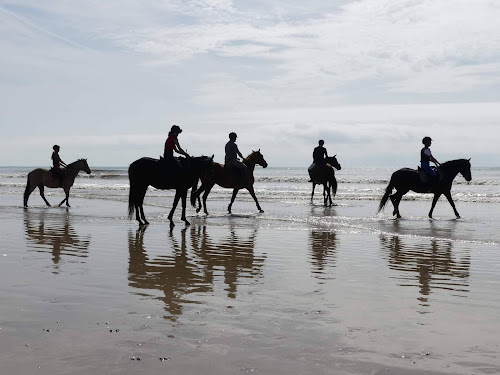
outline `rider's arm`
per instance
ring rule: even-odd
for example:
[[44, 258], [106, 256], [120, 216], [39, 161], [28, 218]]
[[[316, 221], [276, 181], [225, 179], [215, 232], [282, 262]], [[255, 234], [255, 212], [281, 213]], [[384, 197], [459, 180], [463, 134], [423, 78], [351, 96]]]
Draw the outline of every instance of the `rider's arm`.
[[189, 156], [180, 146], [178, 140], [176, 140], [174, 146], [174, 151], [187, 157], [189, 157]]
[[431, 161], [437, 165], [441, 165], [431, 154], [430, 159]]
[[241, 153], [238, 148], [236, 149], [238, 156], [242, 159], [244, 159], [243, 155]]

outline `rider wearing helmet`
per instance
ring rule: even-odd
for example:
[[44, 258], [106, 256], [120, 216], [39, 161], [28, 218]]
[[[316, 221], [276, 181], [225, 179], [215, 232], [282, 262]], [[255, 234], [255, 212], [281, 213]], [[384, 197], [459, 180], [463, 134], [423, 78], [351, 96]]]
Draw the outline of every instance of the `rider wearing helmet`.
[[324, 140], [319, 140], [318, 142], [318, 146], [314, 148], [313, 153], [313, 162], [308, 169], [309, 174], [312, 180], [311, 172], [316, 166], [321, 167], [326, 165], [326, 158], [328, 158], [328, 156], [327, 151], [325, 147], [323, 147], [324, 143]]
[[168, 135], [168, 137], [165, 143], [164, 152], [164, 158], [167, 159], [173, 158], [173, 151], [188, 157], [190, 156], [180, 147], [178, 140], [178, 136], [183, 130], [177, 125], [173, 125]]
[[232, 131], [229, 135], [230, 140], [226, 143], [225, 148], [225, 165], [230, 166], [234, 168], [239, 172], [238, 175], [239, 183], [242, 185], [247, 167], [244, 163], [240, 162], [237, 157], [238, 156], [243, 159], [244, 159], [243, 155], [240, 152], [235, 142], [237, 138], [237, 134]]
[[65, 174], [66, 163], [63, 162], [58, 153], [60, 149], [60, 145], [54, 145], [53, 148], [53, 152], [51, 157], [53, 164], [53, 168], [52, 170], [54, 174], [58, 179], [60, 187], [61, 186], [63, 186], [63, 182]]
[[421, 167], [431, 178], [433, 184], [436, 179], [436, 174], [429, 164], [431, 161], [437, 165], [441, 165], [433, 156], [429, 147], [430, 147], [432, 143], [432, 139], [427, 136], [422, 139], [422, 143], [424, 144], [424, 148], [422, 148], [421, 153]]

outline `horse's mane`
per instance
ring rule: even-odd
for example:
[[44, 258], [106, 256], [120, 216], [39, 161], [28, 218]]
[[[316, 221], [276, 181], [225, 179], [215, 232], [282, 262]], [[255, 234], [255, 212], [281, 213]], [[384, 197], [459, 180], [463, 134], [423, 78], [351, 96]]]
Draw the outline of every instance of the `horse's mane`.
[[455, 164], [461, 162], [468, 162], [468, 159], [462, 158], [463, 159], [458, 159], [447, 161], [441, 164], [444, 166], [449, 166], [453, 164]]
[[79, 162], [86, 161], [86, 160], [85, 158], [81, 158], [73, 162], [68, 164], [67, 166], [70, 166], [75, 164]]
[[256, 151], [252, 151], [246, 158], [243, 159], [246, 160], [250, 160], [251, 156], [252, 156], [257, 153], [260, 153], [260, 150]]

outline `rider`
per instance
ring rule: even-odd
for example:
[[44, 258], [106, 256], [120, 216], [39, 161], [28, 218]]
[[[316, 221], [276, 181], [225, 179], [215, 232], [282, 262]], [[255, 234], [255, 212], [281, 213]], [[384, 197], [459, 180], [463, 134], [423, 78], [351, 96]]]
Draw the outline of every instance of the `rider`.
[[315, 166], [317, 166], [321, 167], [326, 165], [326, 159], [328, 156], [327, 151], [325, 147], [323, 147], [324, 143], [324, 140], [319, 140], [318, 143], [319, 145], [314, 149], [313, 154], [313, 162], [308, 169], [309, 174], [312, 180], [311, 173], [311, 172]]
[[422, 148], [421, 153], [421, 168], [428, 174], [431, 179], [431, 182], [429, 188], [436, 183], [437, 176], [435, 172], [431, 167], [429, 163], [432, 162], [439, 166], [441, 165], [433, 156], [429, 147], [430, 147], [432, 143], [432, 139], [427, 136], [422, 139], [422, 143], [424, 144], [424, 148]]
[[235, 142], [237, 138], [237, 134], [232, 131], [229, 135], [229, 140], [225, 146], [225, 165], [233, 167], [239, 172], [238, 175], [239, 184], [243, 185], [244, 181], [244, 178], [247, 167], [244, 163], [240, 162], [237, 157], [238, 156], [244, 159], [243, 155], [240, 152]]
[[61, 159], [58, 153], [59, 153], [60, 147], [59, 145], [54, 145], [53, 148], [53, 152], [51, 158], [53, 162], [53, 169], [52, 169], [54, 174], [58, 179], [60, 187], [61, 186], [63, 186], [63, 182], [65, 174], [65, 169], [67, 165]]
[[176, 158], [175, 158], [173, 153], [174, 151], [184, 156], [189, 157], [189, 156], [180, 146], [178, 139], [178, 137], [182, 130], [178, 125], [173, 125], [169, 133], [168, 132], [168, 137], [165, 143], [164, 150], [164, 158], [172, 167], [176, 169], [180, 169], [180, 165]]

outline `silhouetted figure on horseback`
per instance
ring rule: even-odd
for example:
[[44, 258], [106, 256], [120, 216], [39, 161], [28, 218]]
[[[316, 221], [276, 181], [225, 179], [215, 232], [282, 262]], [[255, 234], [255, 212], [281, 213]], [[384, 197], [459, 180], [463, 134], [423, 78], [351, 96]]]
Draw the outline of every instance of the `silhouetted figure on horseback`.
[[332, 201], [330, 189], [335, 197], [337, 189], [337, 182], [335, 178], [335, 169], [340, 170], [341, 167], [336, 158], [336, 155], [332, 157], [328, 157], [327, 149], [324, 146], [324, 140], [319, 140], [318, 145], [313, 152], [313, 162], [308, 169], [308, 171], [310, 178], [309, 182], [313, 183], [311, 198], [311, 202], [314, 196], [315, 186], [317, 184], [321, 184], [324, 188], [323, 192], [324, 204], [327, 205], [332, 205]]
[[421, 151], [421, 168], [425, 173], [425, 175], [421, 175], [422, 181], [427, 187], [429, 192], [431, 192], [438, 182], [438, 176], [434, 170], [430, 165], [431, 161], [438, 166], [442, 166], [433, 156], [429, 147], [430, 147], [432, 143], [432, 139], [427, 136], [422, 139], [424, 146]]
[[181, 147], [178, 140], [178, 136], [182, 133], [182, 129], [177, 125], [173, 125], [168, 135], [167, 139], [165, 143], [164, 150], [163, 161], [165, 165], [164, 172], [166, 174], [168, 173], [173, 175], [171, 177], [178, 175], [182, 172], [182, 167], [178, 159], [174, 157], [174, 151], [184, 156], [189, 157], [189, 156]]
[[326, 158], [328, 158], [328, 154], [326, 148], [322, 146], [324, 145], [324, 140], [319, 140], [318, 143], [319, 144], [313, 151], [313, 162], [309, 168], [308, 171], [311, 179], [310, 182], [312, 182], [313, 178], [311, 174], [311, 171], [316, 168], [320, 169], [327, 166]]
[[243, 186], [244, 184], [244, 178], [247, 167], [246, 165], [238, 160], [238, 156], [242, 159], [244, 159], [243, 155], [240, 152], [235, 142], [237, 138], [237, 134], [232, 131], [229, 135], [230, 140], [226, 143], [225, 150], [225, 163], [224, 167], [228, 168], [228, 172], [235, 175], [237, 184]]
[[65, 175], [67, 165], [61, 159], [59, 155], [60, 147], [59, 145], [54, 145], [53, 148], [53, 152], [51, 158], [53, 162], [53, 166], [51, 170], [51, 171], [54, 176], [54, 177], [58, 179], [58, 187], [63, 187], [63, 183]]
[[[202, 172], [210, 175], [212, 173], [213, 161], [213, 157], [204, 156], [196, 157], [190, 157], [180, 146], [177, 137], [182, 131], [179, 126], [173, 125], [165, 144], [164, 158], [161, 160], [144, 157], [133, 162], [129, 167], [128, 173], [130, 182], [129, 199], [129, 218], [136, 212], [136, 218], [140, 227], [149, 224], [145, 217], [143, 206], [144, 198], [146, 194], [148, 187], [152, 186], [157, 189], [175, 189], [176, 191], [172, 208], [168, 216], [171, 226], [174, 226], [173, 219], [173, 215], [180, 199], [182, 206], [181, 220], [190, 225], [186, 218], [186, 202], [187, 192], [189, 188], [196, 189], [198, 180]], [[174, 151], [187, 157], [177, 160], [173, 155]]]

